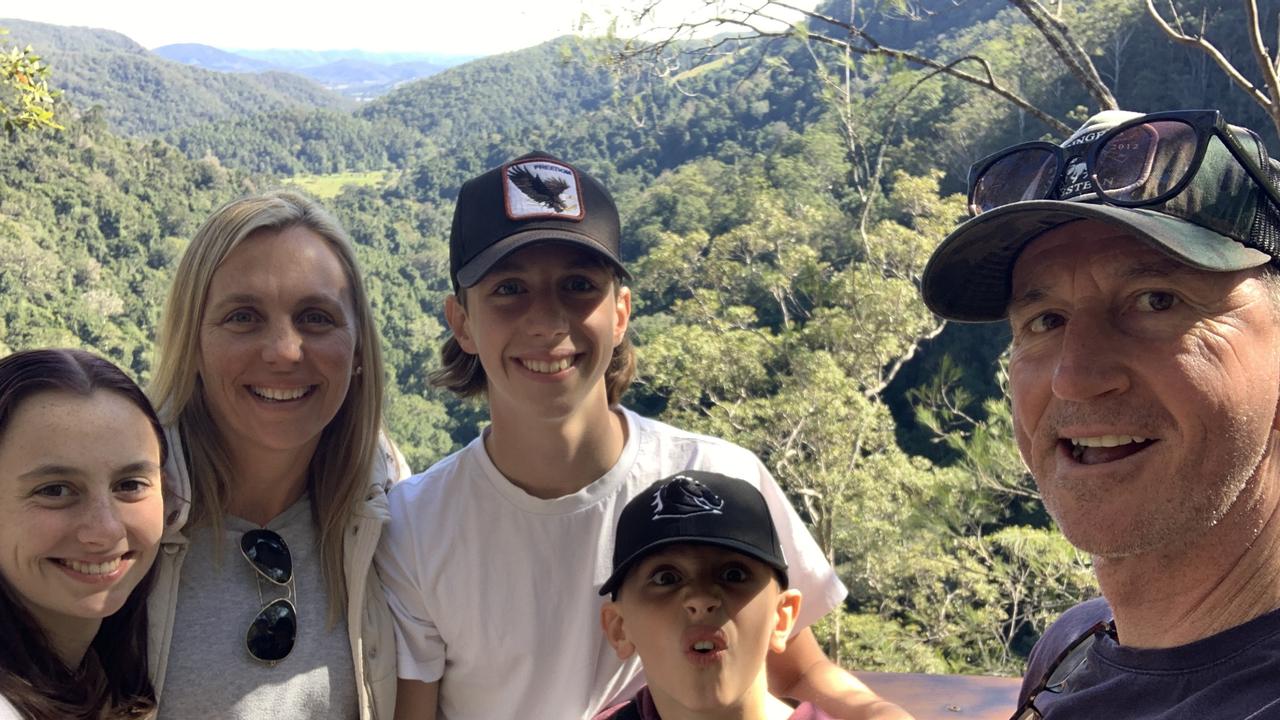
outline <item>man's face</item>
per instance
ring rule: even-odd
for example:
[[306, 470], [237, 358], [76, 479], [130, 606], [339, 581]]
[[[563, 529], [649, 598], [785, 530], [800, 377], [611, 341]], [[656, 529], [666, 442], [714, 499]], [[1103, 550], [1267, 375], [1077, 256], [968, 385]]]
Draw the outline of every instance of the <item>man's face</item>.
[[1010, 320], [1013, 336], [1010, 377], [1016, 440], [1048, 509], [1072, 544], [1097, 556], [1120, 557], [1188, 544], [1259, 494], [1260, 472], [1276, 427], [1280, 377], [1280, 327], [1259, 270], [1219, 273], [1197, 270], [1170, 258], [1119, 228], [1095, 221], [1078, 221], [1057, 227], [1034, 240], [1019, 258], [1013, 271]]

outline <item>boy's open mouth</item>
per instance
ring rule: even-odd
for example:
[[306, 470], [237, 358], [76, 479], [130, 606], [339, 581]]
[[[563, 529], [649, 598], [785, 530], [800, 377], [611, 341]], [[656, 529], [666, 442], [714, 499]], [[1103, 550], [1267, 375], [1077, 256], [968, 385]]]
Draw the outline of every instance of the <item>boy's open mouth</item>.
[[724, 660], [727, 643], [722, 632], [709, 633], [704, 630], [692, 633], [692, 638], [686, 636], [685, 656], [687, 661], [695, 667], [701, 667], [708, 668], [716, 666]]
[[722, 629], [710, 626], [694, 626], [685, 631], [684, 639], [686, 653], [698, 655], [711, 655], [727, 649], [727, 640]]

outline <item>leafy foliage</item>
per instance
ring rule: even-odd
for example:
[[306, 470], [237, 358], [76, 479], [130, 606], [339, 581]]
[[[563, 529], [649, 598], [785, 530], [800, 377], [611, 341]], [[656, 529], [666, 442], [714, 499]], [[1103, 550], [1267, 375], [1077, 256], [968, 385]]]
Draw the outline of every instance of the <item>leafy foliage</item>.
[[[1088, 563], [1058, 535], [1017, 455], [998, 360], [1007, 337], [1003, 328], [941, 327], [918, 300], [919, 275], [931, 249], [965, 214], [960, 192], [969, 161], [1003, 144], [1051, 136], [1050, 129], [971, 87], [884, 59], [858, 60], [794, 39], [772, 45], [725, 45], [714, 63], [661, 78], [637, 67], [604, 64], [614, 41], [560, 41], [459, 66], [397, 90], [354, 111], [254, 76], [205, 76], [159, 64], [126, 39], [109, 33], [27, 26], [23, 35], [49, 55], [70, 104], [63, 134], [20, 133], [0, 154], [0, 350], [52, 344], [90, 346], [147, 376], [156, 318], [175, 261], [200, 221], [217, 205], [246, 191], [327, 176], [326, 200], [354, 237], [382, 333], [391, 378], [386, 421], [415, 469], [422, 469], [474, 436], [486, 420], [482, 404], [460, 401], [425, 384], [444, 334], [441, 310], [449, 285], [447, 243], [453, 199], [462, 180], [518, 154], [540, 148], [576, 162], [611, 187], [623, 214], [625, 258], [636, 279], [633, 326], [641, 367], [627, 404], [675, 424], [726, 437], [757, 452], [773, 470], [851, 591], [848, 602], [816, 628], [832, 655], [851, 667], [934, 672], [1017, 673], [1029, 647], [1058, 612], [1095, 592]], [[980, 53], [1026, 97], [1073, 124], [1091, 111], [1091, 97], [1076, 85], [1023, 16], [997, 1], [859, 4], [882, 11], [867, 28], [899, 45], [946, 56]], [[1198, 58], [1164, 41], [1127, 0], [1054, 3], [1126, 107], [1144, 109], [1210, 104], [1249, 124], [1258, 114], [1209, 72], [1173, 84]]]
[[[0, 123], [10, 135], [18, 131], [41, 128], [62, 129], [54, 119], [53, 106], [57, 93], [49, 89], [47, 77], [48, 68], [29, 45], [21, 49], [14, 47], [5, 52], [0, 47]], [[7, 34], [6, 30], [0, 29], [0, 38]]]

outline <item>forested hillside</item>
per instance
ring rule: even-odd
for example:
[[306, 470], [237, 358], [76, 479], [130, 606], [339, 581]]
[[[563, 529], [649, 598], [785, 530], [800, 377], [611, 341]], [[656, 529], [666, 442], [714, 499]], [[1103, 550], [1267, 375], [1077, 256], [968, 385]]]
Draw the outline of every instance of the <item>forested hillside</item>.
[[37, 48], [53, 69], [51, 81], [64, 92], [69, 103], [84, 112], [97, 108], [112, 127], [123, 134], [138, 135], [160, 133], [179, 127], [226, 118], [233, 118], [287, 108], [341, 108], [349, 106], [349, 101], [307, 79], [287, 73], [226, 74], [196, 68], [160, 58], [119, 33], [91, 28], [68, 28], [19, 20], [0, 19], [0, 26], [11, 31], [5, 42], [20, 47], [30, 44]]
[[[633, 326], [640, 357], [639, 378], [626, 403], [676, 424], [725, 436], [758, 452], [792, 496], [852, 592], [844, 613], [827, 620], [819, 633], [833, 655], [852, 668], [1017, 674], [1034, 639], [1059, 611], [1094, 592], [1089, 568], [1052, 527], [1012, 446], [999, 361], [1005, 342], [1003, 327], [944, 327], [922, 307], [916, 286], [929, 251], [964, 216], [963, 183], [969, 162], [1007, 143], [1060, 136], [1053, 128], [968, 82], [877, 57], [844, 58], [837, 48], [794, 39], [722, 44], [693, 64], [672, 54], [614, 62], [620, 41], [567, 39], [454, 67], [351, 111], [314, 88], [268, 88], [265, 76], [202, 73], [140, 54], [137, 45], [114, 33], [0, 21], [15, 31], [6, 42], [35, 44], [52, 66], [51, 83], [67, 91], [57, 115], [65, 130], [20, 132], [0, 142], [0, 350], [51, 344], [83, 345], [106, 353], [147, 378], [158, 307], [176, 258], [202, 218], [221, 202], [247, 191], [369, 170], [382, 171], [325, 198], [357, 240], [393, 375], [388, 424], [416, 470], [474, 437], [485, 411], [425, 386], [442, 336], [442, 300], [449, 291], [447, 240], [453, 198], [461, 180], [530, 149], [544, 149], [582, 165], [613, 188], [624, 217], [624, 254], [637, 280]], [[1061, 17], [1123, 107], [1144, 111], [1210, 105], [1276, 139], [1267, 117], [1196, 51], [1171, 44], [1130, 0], [1061, 2]], [[977, 55], [1030, 102], [1073, 128], [1098, 105], [1024, 16], [1000, 0], [958, 3], [938, 1], [916, 21], [897, 13], [865, 19], [885, 43], [943, 59]], [[1240, 11], [1207, 1], [1178, 3], [1188, 18], [1207, 8], [1208, 28], [1232, 57], [1249, 62]], [[822, 6], [838, 21], [849, 2]], [[1274, 23], [1280, 0], [1259, 3]]]

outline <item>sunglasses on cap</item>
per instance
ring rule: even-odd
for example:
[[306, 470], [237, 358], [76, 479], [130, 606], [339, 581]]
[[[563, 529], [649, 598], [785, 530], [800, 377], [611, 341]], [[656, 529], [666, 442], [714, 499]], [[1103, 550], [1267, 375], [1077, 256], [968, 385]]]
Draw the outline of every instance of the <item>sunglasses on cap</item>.
[[[272, 665], [286, 657], [293, 649], [297, 631], [297, 614], [293, 599], [295, 595], [293, 582], [291, 554], [283, 538], [272, 530], [254, 529], [243, 534], [240, 542], [242, 555], [250, 564], [259, 576], [276, 585], [287, 588], [288, 595], [265, 604], [252, 621], [246, 633], [245, 641], [248, 652], [254, 659]], [[261, 588], [259, 584], [259, 602], [263, 603]]]
[[[1248, 129], [1229, 127], [1216, 109], [1153, 113], [1128, 120], [1091, 139], [1087, 134], [1080, 143], [1064, 147], [1041, 141], [1024, 143], [1001, 150], [973, 164], [969, 174], [969, 210], [975, 216], [1015, 202], [1035, 200], [1061, 200], [1091, 194], [1112, 206], [1131, 207], [1160, 204], [1181, 193], [1198, 173], [1211, 140], [1216, 137], [1273, 203], [1280, 207], [1280, 196], [1265, 170], [1266, 159], [1257, 157], [1262, 146], [1261, 140]], [[1248, 133], [1259, 150], [1247, 150], [1236, 137], [1236, 132]]]
[[1009, 720], [1041, 720], [1045, 715], [1035, 704], [1035, 700], [1044, 693], [1059, 694], [1068, 689], [1068, 680], [1086, 665], [1089, 652], [1100, 637], [1104, 635], [1117, 638], [1114, 621], [1097, 622], [1069, 644], [1049, 666], [1040, 682], [1034, 687], [1025, 700], [1017, 709]]

